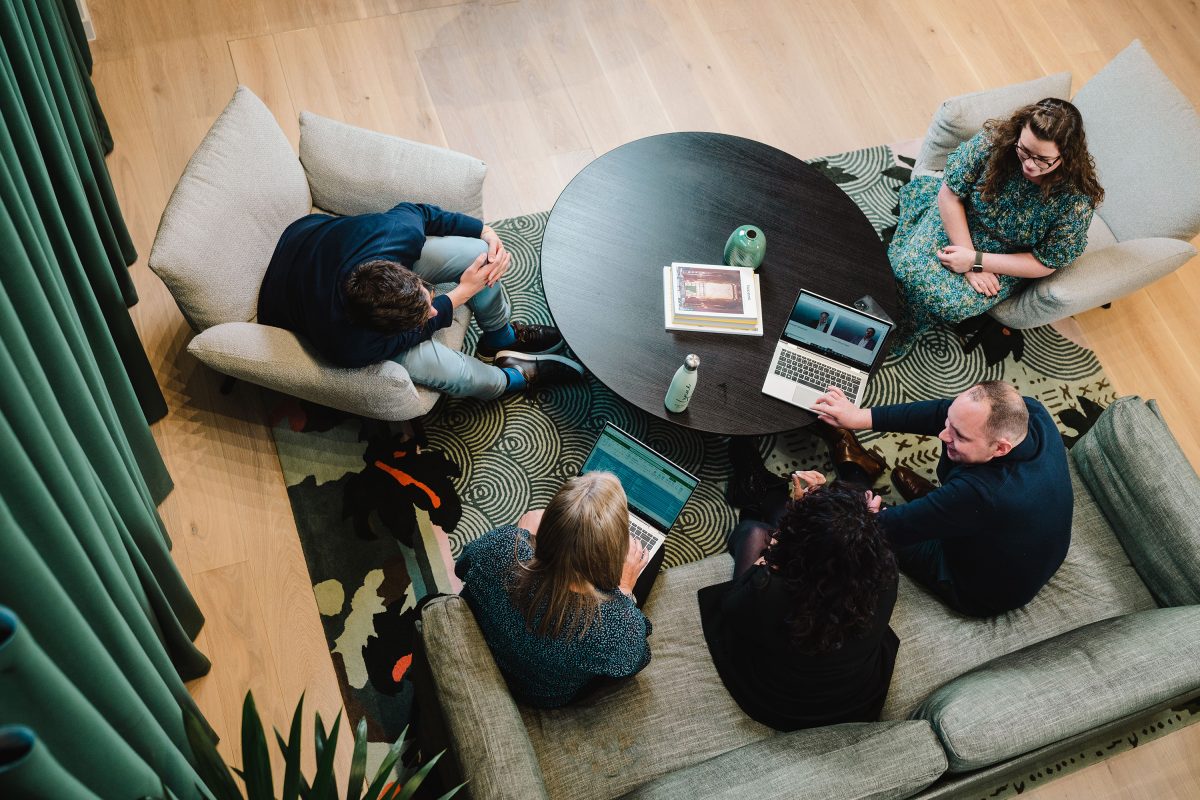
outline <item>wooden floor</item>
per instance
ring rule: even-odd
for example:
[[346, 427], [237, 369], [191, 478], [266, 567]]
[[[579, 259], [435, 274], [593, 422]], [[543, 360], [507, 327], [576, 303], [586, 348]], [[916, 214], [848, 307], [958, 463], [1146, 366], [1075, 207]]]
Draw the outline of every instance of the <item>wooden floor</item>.
[[[252, 386], [220, 396], [217, 379], [186, 354], [187, 329], [166, 290], [144, 265], [163, 206], [192, 151], [240, 82], [265, 99], [295, 145], [299, 110], [308, 110], [372, 129], [465, 151], [490, 164], [485, 193], [488, 219], [548, 209], [568, 179], [595, 156], [639, 136], [673, 130], [715, 130], [756, 138], [803, 158], [920, 136], [942, 98], [1070, 69], [1077, 87], [1137, 36], [1169, 76], [1200, 107], [1200, 10], [1184, 0], [856, 0], [735, 2], [731, 0], [526, 0], [456, 4], [422, 0], [88, 0], [97, 32], [95, 81], [118, 146], [109, 163], [142, 260], [132, 270], [142, 298], [132, 312], [173, 412], [154, 431], [178, 487], [162, 508], [179, 563], [209, 619], [199, 644], [214, 659], [212, 674], [191, 687], [234, 763], [240, 763], [237, 729], [242, 695], [251, 688], [267, 720], [283, 728], [299, 695], [330, 720], [341, 705], [261, 399]], [[1091, 311], [1077, 320], [1119, 391], [1157, 398], [1193, 465], [1200, 465], [1200, 363], [1194, 309], [1200, 306], [1200, 264], [1196, 262], [1108, 310]], [[1037, 798], [1194, 798], [1200, 796], [1200, 725], [1042, 788]]]

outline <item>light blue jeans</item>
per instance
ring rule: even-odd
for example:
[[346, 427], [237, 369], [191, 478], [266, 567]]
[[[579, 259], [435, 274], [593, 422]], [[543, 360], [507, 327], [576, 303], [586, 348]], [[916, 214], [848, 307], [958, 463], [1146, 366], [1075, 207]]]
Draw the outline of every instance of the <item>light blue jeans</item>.
[[[453, 396], [466, 396], [486, 400], [498, 398], [507, 387], [507, 377], [502, 370], [432, 340], [428, 340], [397, 355], [393, 360], [405, 368], [414, 382]], [[443, 237], [427, 237], [420, 257], [411, 267], [416, 274], [433, 284], [457, 282], [465, 270], [488, 247], [482, 240], [455, 236]], [[483, 331], [499, 330], [509, 323], [511, 309], [498, 281], [493, 287], [486, 287], [466, 302]]]

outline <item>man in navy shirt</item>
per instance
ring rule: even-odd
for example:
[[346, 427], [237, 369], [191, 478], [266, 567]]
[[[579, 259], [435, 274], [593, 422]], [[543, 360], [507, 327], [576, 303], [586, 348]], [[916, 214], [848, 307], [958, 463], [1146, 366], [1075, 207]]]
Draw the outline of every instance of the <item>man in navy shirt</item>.
[[853, 431], [867, 429], [937, 436], [944, 443], [937, 471], [941, 486], [937, 488], [906, 468], [897, 466], [892, 478], [910, 503], [880, 510], [880, 520], [895, 548], [902, 570], [965, 615], [987, 617], [1026, 605], [1049, 580], [1064, 560], [1070, 543], [1073, 497], [1064, 444], [1051, 416], [1038, 400], [1021, 396], [1013, 386], [1000, 380], [975, 385], [953, 399], [857, 409], [837, 388], [832, 388], [812, 406], [823, 422]]
[[[563, 344], [556, 328], [510, 322], [510, 307], [499, 283], [511, 260], [496, 232], [475, 218], [424, 204], [402, 203], [387, 212], [341, 217], [313, 213], [291, 224], [281, 236], [264, 277], [258, 301], [258, 322], [290, 330], [305, 337], [319, 353], [338, 366], [359, 367], [390, 358], [405, 367], [413, 381], [452, 395], [491, 399], [510, 391], [580, 377], [583, 371], [577, 362], [551, 353]], [[479, 357], [493, 361], [490, 365], [431, 340], [434, 333], [450, 325], [455, 307], [467, 303], [484, 333], [476, 350]], [[446, 293], [438, 293], [433, 284], [458, 283]]]

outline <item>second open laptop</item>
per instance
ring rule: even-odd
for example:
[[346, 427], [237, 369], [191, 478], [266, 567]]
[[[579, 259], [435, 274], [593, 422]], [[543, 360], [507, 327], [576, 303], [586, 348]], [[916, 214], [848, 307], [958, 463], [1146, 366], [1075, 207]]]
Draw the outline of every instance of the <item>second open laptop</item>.
[[606, 423], [580, 472], [605, 471], [615, 474], [620, 481], [627, 497], [630, 522], [630, 535], [642, 543], [652, 559], [664, 543], [666, 535], [675, 522], [698, 483], [698, 479], [632, 436], [611, 423]]
[[891, 322], [802, 289], [785, 325], [771, 362], [762, 390], [765, 394], [808, 409], [830, 386], [838, 386], [855, 405], [859, 405], [870, 372], [884, 351], [883, 344], [893, 326]]

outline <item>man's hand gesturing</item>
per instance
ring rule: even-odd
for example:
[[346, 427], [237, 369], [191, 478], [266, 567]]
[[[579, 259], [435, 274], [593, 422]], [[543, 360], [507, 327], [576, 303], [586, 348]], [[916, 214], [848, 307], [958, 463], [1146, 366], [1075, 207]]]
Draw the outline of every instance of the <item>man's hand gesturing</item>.
[[870, 410], [858, 408], [846, 396], [842, 390], [836, 387], [829, 387], [826, 393], [817, 399], [810, 409], [818, 414], [820, 420], [832, 426], [855, 430], [870, 429], [872, 422]]

